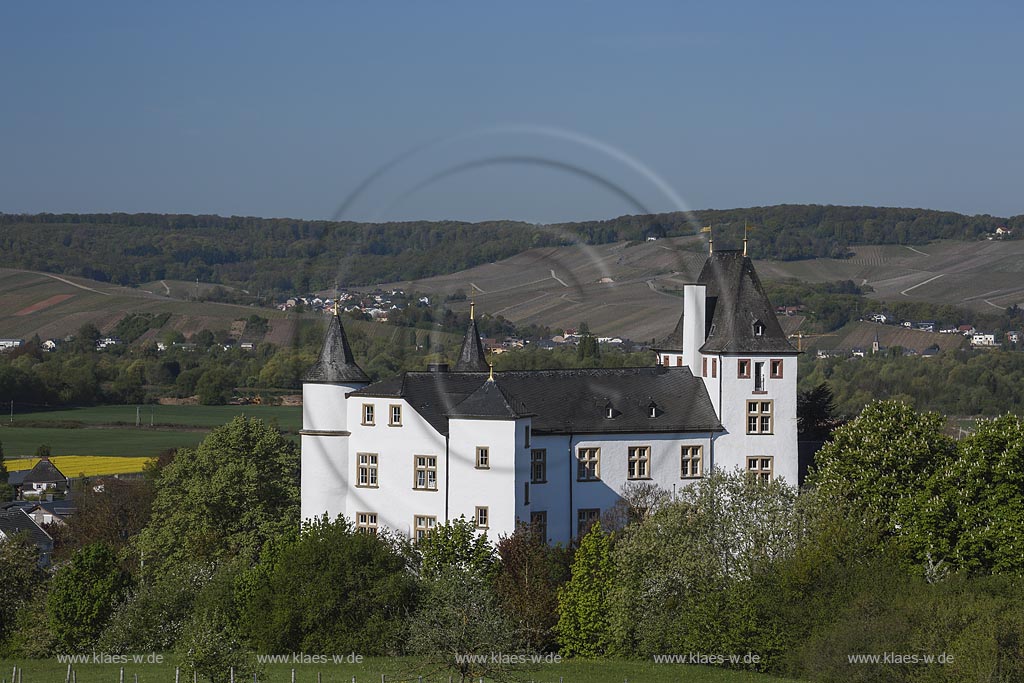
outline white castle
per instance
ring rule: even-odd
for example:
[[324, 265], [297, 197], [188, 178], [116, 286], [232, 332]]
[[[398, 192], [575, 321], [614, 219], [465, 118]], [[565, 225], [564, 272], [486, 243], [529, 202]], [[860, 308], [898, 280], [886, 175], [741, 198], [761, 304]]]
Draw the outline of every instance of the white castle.
[[710, 254], [695, 284], [685, 285], [682, 314], [673, 332], [656, 346], [657, 360], [655, 367], [490, 372], [472, 314], [460, 357], [452, 370], [442, 365], [373, 383], [357, 365], [337, 313], [331, 319], [320, 356], [304, 380], [301, 443], [301, 517], [346, 515], [361, 529], [372, 532], [384, 527], [419, 539], [438, 523], [464, 516], [493, 538], [512, 533], [519, 523], [533, 524], [552, 543], [569, 543], [619, 500], [629, 482], [650, 482], [672, 492], [693, 482], [714, 468], [741, 468], [763, 481], [781, 477], [795, 486], [798, 474], [796, 409], [797, 351], [786, 339], [749, 258], [739, 251], [720, 251]]

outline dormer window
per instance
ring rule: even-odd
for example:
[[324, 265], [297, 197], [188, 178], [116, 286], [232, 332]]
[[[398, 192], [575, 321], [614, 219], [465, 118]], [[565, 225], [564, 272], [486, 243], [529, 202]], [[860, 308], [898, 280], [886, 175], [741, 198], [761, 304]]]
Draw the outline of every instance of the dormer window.
[[650, 418], [654, 418], [658, 417], [660, 411], [659, 410], [657, 404], [652, 401], [648, 407], [648, 413]]
[[765, 330], [765, 325], [759, 320], [755, 320], [753, 326], [753, 330], [754, 336], [759, 337], [763, 337]]
[[615, 409], [610, 403], [605, 405], [605, 415], [607, 419], [613, 419], [615, 416]]

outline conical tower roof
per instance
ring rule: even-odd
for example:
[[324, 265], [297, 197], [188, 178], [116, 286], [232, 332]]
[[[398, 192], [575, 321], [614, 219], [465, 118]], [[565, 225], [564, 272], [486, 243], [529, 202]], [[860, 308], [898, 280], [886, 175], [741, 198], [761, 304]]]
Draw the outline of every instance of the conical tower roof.
[[724, 250], [715, 252], [708, 257], [698, 281], [707, 286], [707, 317], [711, 320], [706, 342], [700, 349], [702, 353], [798, 353], [782, 330], [772, 306], [757, 275], [751, 259], [738, 250]]
[[318, 360], [305, 375], [304, 381], [310, 383], [349, 383], [354, 382], [369, 383], [370, 379], [366, 374], [356, 363], [341, 321], [339, 312], [336, 307], [334, 313], [331, 317]]
[[475, 305], [471, 304], [471, 312], [469, 325], [465, 336], [460, 354], [454, 368], [455, 372], [486, 372], [489, 368], [478, 331], [475, 319]]

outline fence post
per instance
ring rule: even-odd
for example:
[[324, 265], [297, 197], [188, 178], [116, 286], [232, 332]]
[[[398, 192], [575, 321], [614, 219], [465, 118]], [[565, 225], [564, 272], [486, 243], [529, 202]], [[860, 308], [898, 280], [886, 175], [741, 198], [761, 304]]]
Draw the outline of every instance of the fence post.
[[123, 666], [121, 666], [119, 672], [119, 683], [124, 683], [124, 670]]
[[180, 669], [176, 665], [175, 670], [175, 683], [180, 683], [179, 679], [180, 673]]
[[230, 683], [234, 683], [234, 670], [233, 666], [229, 668], [229, 679]]

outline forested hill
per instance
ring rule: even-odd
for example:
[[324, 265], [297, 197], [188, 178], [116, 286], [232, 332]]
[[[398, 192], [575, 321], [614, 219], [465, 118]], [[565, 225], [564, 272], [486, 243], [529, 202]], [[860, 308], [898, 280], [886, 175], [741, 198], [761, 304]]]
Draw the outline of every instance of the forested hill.
[[511, 221], [472, 223], [451, 221], [374, 224], [237, 217], [148, 214], [0, 214], [0, 248], [5, 266], [80, 276], [129, 286], [157, 280], [199, 280], [239, 287], [266, 294], [324, 289], [337, 285], [362, 285], [449, 273], [508, 257], [532, 247], [561, 245], [578, 239], [591, 244], [690, 234], [702, 225], [713, 224], [716, 243], [723, 247], [739, 245], [745, 223], [750, 225], [750, 247], [752, 256], [789, 260], [827, 256], [844, 257], [852, 244], [921, 244], [937, 238], [972, 240], [999, 227], [1024, 228], [1024, 216], [1004, 218], [915, 209], [802, 205], [695, 211], [691, 220], [680, 212], [547, 226]]
[[916, 245], [937, 239], [974, 240], [1000, 226], [1013, 229], [1017, 238], [1024, 227], [1024, 215], [1007, 218], [984, 215], [969, 216], [956, 213], [922, 209], [819, 205], [778, 205], [774, 206], [718, 210], [702, 210], [693, 213], [697, 226], [687, 220], [686, 214], [680, 212], [639, 216], [624, 216], [609, 220], [563, 224], [559, 227], [593, 243], [694, 233], [694, 227], [712, 225], [715, 242], [725, 248], [739, 247], [745, 226], [749, 226], [749, 249], [752, 257], [782, 260], [794, 260], [825, 257], [842, 258], [848, 255], [848, 247], [856, 245], [905, 244]]

